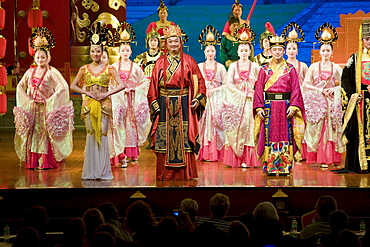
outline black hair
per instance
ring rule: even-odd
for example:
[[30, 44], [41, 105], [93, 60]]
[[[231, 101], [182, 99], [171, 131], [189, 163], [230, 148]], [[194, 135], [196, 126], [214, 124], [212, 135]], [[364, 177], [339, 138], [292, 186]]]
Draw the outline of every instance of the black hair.
[[332, 43], [321, 43], [320, 46], [320, 50], [322, 46], [325, 45], [330, 45], [330, 46], [333, 52], [333, 49], [334, 51]]
[[231, 25], [235, 23], [239, 23], [239, 18], [232, 16], [231, 17], [230, 16], [228, 20], [229, 24], [230, 25]]

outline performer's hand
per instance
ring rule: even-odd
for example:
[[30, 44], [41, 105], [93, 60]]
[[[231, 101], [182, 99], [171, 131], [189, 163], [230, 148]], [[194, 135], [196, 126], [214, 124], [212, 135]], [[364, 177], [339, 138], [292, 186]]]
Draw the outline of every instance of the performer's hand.
[[189, 106], [193, 109], [196, 109], [199, 105], [199, 104], [198, 100], [194, 99], [193, 99], [191, 103], [191, 106]]
[[327, 88], [323, 90], [324, 95], [328, 97], [334, 94], [334, 88]]
[[[359, 104], [360, 103], [362, 99], [362, 95], [360, 93], [357, 100], [357, 104]], [[369, 89], [368, 88], [368, 90], [369, 90]]]
[[106, 98], [110, 95], [109, 92], [104, 92], [106, 93], [101, 93], [97, 95], [96, 96], [96, 100], [98, 101], [102, 100]]
[[86, 95], [91, 98], [96, 99], [96, 94], [93, 92], [89, 91], [85, 93], [87, 94]]
[[295, 113], [293, 109], [290, 107], [288, 107], [287, 112], [287, 118], [291, 118], [294, 114]]
[[367, 88], [368, 92], [370, 92], [370, 85], [368, 85]]
[[265, 118], [265, 114], [263, 109], [260, 109], [257, 113], [257, 114], [261, 120], [264, 120]]

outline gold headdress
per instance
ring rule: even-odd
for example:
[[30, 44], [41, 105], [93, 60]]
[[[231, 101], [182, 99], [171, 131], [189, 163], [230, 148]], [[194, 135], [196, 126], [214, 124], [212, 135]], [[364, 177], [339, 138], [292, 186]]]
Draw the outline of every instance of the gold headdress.
[[168, 13], [168, 9], [163, 0], [160, 0], [160, 5], [157, 9], [157, 13], [158, 12], [162, 9], [166, 10]]
[[34, 49], [41, 49], [49, 51], [51, 48], [55, 47], [55, 45], [56, 43], [54, 38], [49, 29], [45, 27], [37, 27], [32, 34], [30, 38], [30, 46]]
[[295, 42], [293, 43], [302, 42], [304, 39], [305, 35], [303, 31], [300, 26], [296, 23], [295, 22], [291, 22], [286, 26], [282, 32], [282, 36], [285, 37], [286, 41], [289, 42]]
[[221, 36], [217, 30], [212, 26], [211, 25], [207, 25], [201, 32], [197, 41], [201, 43], [201, 47], [203, 44], [204, 46], [211, 45], [215, 45], [220, 44], [221, 40]]
[[250, 43], [255, 39], [256, 35], [255, 33], [248, 24], [244, 23], [236, 30], [235, 31], [233, 35], [236, 39], [238, 42], [243, 44]]
[[156, 31], [155, 30], [153, 27], [152, 30], [148, 33], [147, 34], [145, 39], [147, 48], [148, 46], [148, 41], [151, 39], [156, 39], [154, 38], [158, 39], [158, 47], [160, 44], [160, 34]]
[[180, 37], [180, 40], [181, 38], [183, 44], [184, 44], [188, 41], [188, 37], [186, 33], [177, 25], [170, 25], [163, 28], [164, 38], [166, 39], [170, 37]]
[[334, 42], [338, 39], [338, 35], [335, 28], [330, 24], [331, 23], [326, 22], [318, 28], [315, 34], [315, 38], [322, 44], [330, 44]]
[[369, 36], [370, 36], [370, 19], [364, 19], [362, 22], [362, 38]]
[[88, 38], [90, 41], [91, 45], [97, 45], [108, 46], [112, 46], [113, 44], [113, 38], [110, 30], [100, 22], [97, 22], [87, 29], [89, 30]]
[[232, 10], [236, 7], [238, 6], [242, 8], [243, 8], [243, 5], [238, 1], [240, 0], [235, 0], [235, 2], [232, 6]]
[[269, 39], [269, 38], [274, 36], [275, 34], [274, 28], [273, 27], [271, 23], [269, 22], [268, 21], [265, 25], [265, 30], [260, 36], [259, 40], [260, 44], [260, 48], [263, 48], [263, 41], [265, 38]]
[[125, 22], [121, 22], [120, 26], [117, 29], [114, 36], [115, 43], [124, 44], [136, 43], [135, 42], [136, 35], [132, 27], [129, 23]]

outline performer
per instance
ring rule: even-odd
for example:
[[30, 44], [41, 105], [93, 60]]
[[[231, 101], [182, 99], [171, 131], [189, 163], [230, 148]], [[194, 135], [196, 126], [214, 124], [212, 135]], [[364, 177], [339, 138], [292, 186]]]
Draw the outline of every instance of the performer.
[[308, 67], [304, 62], [301, 62], [297, 60], [298, 50], [298, 42], [302, 42], [304, 39], [305, 35], [303, 31], [300, 26], [296, 23], [294, 22], [290, 22], [285, 28], [282, 33], [286, 38], [287, 42], [286, 47], [287, 62], [293, 65], [295, 68], [297, 72], [299, 80], [300, 86], [302, 86]]
[[259, 54], [255, 56], [255, 59], [257, 63], [261, 66], [271, 61], [272, 59], [272, 54], [271, 54], [269, 38], [271, 38], [275, 32], [273, 26], [270, 24], [272, 23], [267, 22], [265, 25], [265, 29], [264, 33], [261, 34], [259, 40], [260, 44], [260, 48], [264, 50]]
[[222, 37], [221, 41], [220, 58], [221, 61], [225, 66], [227, 70], [231, 64], [239, 59], [237, 52], [238, 48], [237, 43], [237, 41], [233, 35], [235, 31], [239, 28], [239, 23], [237, 18], [236, 17], [232, 17], [230, 18], [229, 19], [229, 27], [232, 33], [233, 34], [226, 34], [226, 35]]
[[61, 75], [55, 68], [50, 69], [48, 64], [50, 56], [48, 51], [55, 46], [55, 40], [51, 33], [46, 27], [35, 29], [30, 38], [30, 46], [36, 50], [35, 57], [36, 67], [28, 69], [17, 86], [17, 105], [14, 110], [16, 130], [14, 142], [16, 152], [21, 161], [26, 161], [25, 167], [32, 169], [41, 169], [58, 168], [58, 162], [63, 161], [72, 151], [73, 144], [72, 140], [73, 122], [73, 107], [69, 97], [68, 84]]
[[334, 27], [328, 23], [323, 23], [316, 32], [316, 39], [321, 43], [320, 50], [321, 61], [312, 64], [309, 68], [302, 86], [302, 91], [305, 105], [306, 115], [306, 128], [304, 138], [304, 144], [307, 148], [306, 164], [321, 164], [321, 167], [326, 168], [331, 164], [340, 165], [341, 161], [341, 155], [345, 150], [342, 141], [342, 102], [340, 88], [340, 81], [342, 70], [340, 66], [330, 61], [333, 51], [332, 43], [339, 39]]
[[[206, 58], [205, 62], [198, 64], [200, 70], [205, 81], [207, 93], [207, 98], [208, 98], [212, 90], [219, 87], [226, 80], [226, 68], [215, 60], [216, 54], [216, 45], [220, 43], [221, 36], [215, 28], [209, 25], [201, 31], [198, 41], [204, 46], [204, 53]], [[202, 117], [199, 122], [200, 132], [200, 138], [201, 146], [198, 157], [199, 160], [214, 161], [218, 161], [223, 159], [223, 145], [225, 136], [223, 131], [216, 127], [215, 120], [215, 112], [212, 104], [208, 101]]]
[[204, 107], [206, 99], [206, 89], [204, 80], [195, 60], [187, 54], [183, 53], [181, 40], [182, 32], [178, 26], [170, 26], [165, 28], [164, 32], [166, 41], [165, 55], [161, 56], [157, 61], [154, 68], [148, 95], [152, 116], [154, 120], [151, 133], [152, 139], [152, 146], [157, 156], [157, 172], [156, 176], [157, 180], [186, 180], [195, 179], [198, 177], [194, 153], [198, 152], [200, 145], [198, 131], [198, 119], [196, 111], [200, 106]]
[[[119, 158], [118, 160], [123, 160], [120, 158], [131, 158], [132, 161], [137, 161], [140, 153], [139, 146], [143, 145], [149, 132], [151, 123], [150, 120], [149, 107], [147, 99], [147, 95], [149, 87], [149, 82], [143, 72], [139, 65], [130, 60], [130, 57], [132, 53], [131, 45], [130, 44], [136, 37], [135, 33], [130, 24], [122, 21], [121, 26], [115, 34], [115, 41], [120, 44], [119, 52], [122, 59], [112, 65], [118, 72], [122, 81], [126, 84], [126, 89], [118, 93], [112, 97], [113, 113], [113, 122], [117, 124], [123, 122], [124, 128], [119, 128], [115, 125], [117, 131], [125, 134], [125, 144], [123, 145], [119, 142], [114, 143]], [[118, 113], [123, 106], [125, 110], [125, 115]], [[122, 168], [127, 167], [126, 162], [122, 162]], [[116, 163], [117, 159], [114, 159], [114, 165], [118, 165]]]
[[285, 46], [285, 38], [275, 35], [269, 40], [272, 54], [272, 61], [262, 66], [259, 73], [254, 96], [253, 109], [256, 114], [255, 123], [255, 134], [258, 138], [257, 147], [257, 153], [261, 158], [264, 172], [268, 175], [289, 175], [293, 166], [294, 159], [300, 160], [301, 144], [304, 131], [304, 107], [297, 74], [294, 66], [286, 62], [283, 58]]
[[151, 78], [155, 63], [159, 57], [163, 55], [163, 53], [160, 49], [160, 35], [156, 30], [155, 32], [154, 27], [146, 36], [146, 45], [149, 49], [149, 50], [137, 56], [134, 60], [134, 62], [138, 64], [143, 70], [146, 77], [147, 77], [149, 81]]
[[368, 131], [369, 115], [367, 110], [368, 102], [370, 96], [369, 92], [370, 86], [369, 72], [370, 64], [370, 19], [363, 19], [359, 32], [359, 51], [353, 54], [352, 54], [343, 70], [341, 81], [341, 84], [346, 94], [346, 98], [350, 99], [345, 114], [343, 128], [347, 144], [345, 167], [340, 170], [332, 170], [340, 173], [356, 172], [359, 173], [368, 173], [368, 157], [370, 156], [369, 147], [369, 129]]
[[[99, 22], [89, 28], [89, 38], [91, 43], [90, 48], [90, 56], [93, 62], [83, 66], [79, 69], [78, 73], [70, 87], [74, 91], [86, 95], [83, 99], [82, 105], [81, 118], [84, 119], [87, 133], [86, 137], [85, 156], [82, 174], [82, 179], [113, 179], [110, 162], [110, 150], [108, 138], [111, 138], [111, 128], [109, 128], [112, 115], [112, 105], [109, 96], [122, 90], [125, 86], [114, 68], [101, 61], [103, 50], [103, 45], [112, 45], [113, 39], [109, 33], [107, 27], [103, 26]], [[116, 82], [118, 86], [111, 90], [108, 88], [111, 80]]]
[[[243, 20], [242, 17], [243, 5], [238, 1], [240, 0], [235, 0], [235, 2], [232, 6], [232, 13], [229, 15], [229, 20], [230, 18], [230, 17], [234, 17], [238, 19], [239, 26], [246, 22], [246, 24], [250, 25], [249, 20]], [[233, 34], [233, 32], [234, 31], [230, 30], [230, 24], [228, 20], [225, 24], [222, 35], [225, 36], [226, 36], [229, 34]]]
[[164, 47], [164, 28], [171, 25], [175, 25], [175, 23], [167, 20], [168, 14], [168, 9], [163, 0], [160, 0], [160, 5], [157, 10], [158, 15], [159, 17], [159, 21], [153, 22], [150, 23], [147, 27], [146, 32], [147, 34], [151, 32], [153, 29], [160, 34], [161, 47]]
[[254, 90], [255, 83], [257, 79], [259, 68], [258, 64], [251, 62], [250, 59], [253, 59], [253, 47], [251, 43], [255, 37], [254, 31], [247, 25], [243, 24], [239, 29], [235, 31], [234, 35], [239, 43], [238, 48], [238, 54], [240, 58], [237, 62], [231, 64], [228, 71], [227, 80], [224, 90], [225, 98], [224, 106], [218, 110], [224, 111], [221, 118], [219, 116], [217, 119], [221, 120], [223, 125], [225, 125], [225, 139], [224, 164], [231, 167], [241, 167], [243, 168], [259, 166], [255, 149], [254, 132], [253, 104]]
[[104, 48], [101, 60], [103, 63], [109, 64], [109, 53], [107, 49], [105, 48]]

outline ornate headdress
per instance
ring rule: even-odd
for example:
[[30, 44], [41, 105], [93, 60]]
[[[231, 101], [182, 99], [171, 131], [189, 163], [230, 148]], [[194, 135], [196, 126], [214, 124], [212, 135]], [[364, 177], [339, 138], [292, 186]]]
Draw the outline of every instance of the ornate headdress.
[[157, 9], [157, 13], [158, 12], [162, 9], [166, 10], [168, 13], [168, 9], [163, 0], [160, 0], [160, 5]]
[[331, 23], [326, 22], [318, 28], [315, 34], [315, 38], [322, 44], [330, 44], [334, 42], [338, 39], [338, 35], [335, 28], [330, 24]]
[[166, 39], [170, 37], [180, 37], [180, 40], [181, 38], [183, 44], [184, 44], [188, 41], [188, 37], [186, 33], [177, 25], [170, 25], [163, 28], [164, 38]]
[[105, 26], [100, 22], [96, 22], [95, 24], [88, 28], [89, 31], [88, 38], [90, 41], [91, 45], [97, 45], [108, 46], [112, 46], [113, 44], [113, 39], [111, 31]]
[[135, 42], [136, 35], [132, 27], [129, 23], [125, 22], [121, 22], [120, 26], [117, 29], [114, 35], [114, 39], [115, 43], [124, 44], [136, 43]]
[[211, 25], [207, 25], [201, 32], [198, 39], [198, 42], [200, 42], [202, 48], [202, 45], [206, 46], [209, 45], [215, 45], [220, 44], [221, 40], [221, 36], [217, 30], [212, 26]]
[[364, 19], [362, 22], [362, 38], [369, 36], [370, 36], [370, 19]]
[[269, 39], [269, 38], [274, 36], [275, 34], [274, 28], [273, 27], [271, 23], [269, 22], [268, 21], [265, 25], [265, 31], [261, 34], [259, 40], [261, 49], [262, 47], [263, 49], [263, 41], [265, 38]]
[[238, 6], [242, 8], [243, 8], [243, 5], [238, 1], [240, 0], [235, 0], [235, 2], [232, 6], [232, 10], [236, 7]]
[[248, 24], [244, 23], [236, 30], [235, 31], [233, 35], [236, 39], [238, 42], [243, 44], [250, 43], [255, 39], [256, 35], [255, 33]]
[[282, 36], [285, 37], [286, 41], [289, 42], [295, 42], [293, 43], [302, 42], [304, 39], [305, 35], [303, 31], [300, 26], [296, 23], [294, 22], [290, 22], [284, 29], [282, 32]]
[[159, 47], [160, 43], [160, 34], [156, 31], [155, 30], [153, 27], [152, 29], [148, 34], [147, 32], [145, 40], [146, 42], [146, 46], [148, 46], [148, 41], [151, 39], [156, 39], [154, 38], [158, 39], [159, 44], [158, 45]]
[[55, 45], [56, 43], [54, 38], [49, 29], [45, 27], [37, 27], [32, 34], [30, 38], [30, 46], [34, 49], [41, 49], [49, 51], [51, 48], [55, 47]]

